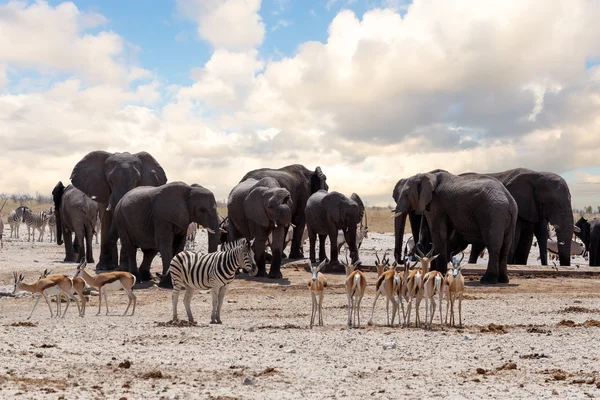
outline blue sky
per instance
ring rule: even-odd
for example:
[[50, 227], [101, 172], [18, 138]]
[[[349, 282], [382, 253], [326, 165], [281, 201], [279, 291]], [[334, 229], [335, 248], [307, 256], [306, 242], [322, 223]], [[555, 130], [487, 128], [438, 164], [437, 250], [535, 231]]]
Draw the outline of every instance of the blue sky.
[[[111, 29], [124, 37], [139, 50], [136, 54], [139, 63], [157, 74], [169, 84], [188, 85], [192, 83], [190, 72], [193, 68], [201, 66], [210, 59], [212, 52], [211, 45], [198, 37], [197, 24], [178, 11], [174, 1], [162, 0], [143, 2], [149, 6], [140, 8], [141, 3], [118, 0], [73, 0], [80, 11], [97, 12], [108, 18], [108, 24], [97, 29]], [[308, 41], [326, 42], [328, 27], [335, 15], [342, 9], [349, 9], [359, 15], [384, 3], [386, 1], [358, 0], [264, 0], [261, 5], [260, 14], [266, 26], [265, 39], [259, 48], [260, 55], [264, 59], [276, 58], [294, 55], [299, 44]], [[64, 0], [49, 0], [48, 4], [56, 6]], [[394, 3], [408, 5], [410, 1], [402, 0]], [[399, 12], [404, 13], [403, 6]]]

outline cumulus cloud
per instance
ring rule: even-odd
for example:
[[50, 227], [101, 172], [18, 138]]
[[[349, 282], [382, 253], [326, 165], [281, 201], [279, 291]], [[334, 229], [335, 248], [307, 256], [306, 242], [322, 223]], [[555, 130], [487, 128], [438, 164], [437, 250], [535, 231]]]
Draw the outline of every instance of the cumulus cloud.
[[262, 0], [177, 0], [178, 7], [184, 14], [198, 23], [198, 31], [199, 37], [207, 41], [216, 48], [223, 48], [234, 51], [242, 51], [254, 48], [261, 43], [265, 34], [265, 26], [259, 13]]
[[[57, 179], [66, 179], [75, 163], [90, 150], [150, 151], [165, 168], [169, 179], [200, 183], [214, 191], [218, 199], [223, 199], [248, 169], [300, 163], [312, 169], [319, 164], [327, 176], [331, 188], [349, 194], [355, 190], [370, 205], [390, 205], [392, 189], [397, 179], [440, 167], [454, 173], [499, 171], [520, 166], [562, 173], [597, 164], [600, 141], [600, 67], [586, 65], [600, 56], [599, 3], [587, 0], [545, 2], [540, 0], [417, 1], [401, 12], [403, 2], [381, 1], [382, 6], [360, 15], [342, 9], [330, 23], [326, 42], [302, 42], [293, 54], [272, 59], [256, 50], [266, 34], [260, 14], [260, 0], [177, 0], [178, 9], [197, 22], [199, 35], [215, 48], [209, 60], [191, 71], [192, 85], [163, 87], [159, 79], [142, 67], [121, 62], [123, 49], [99, 46], [98, 57], [115, 66], [98, 75], [96, 67], [64, 61], [64, 65], [24, 51], [26, 62], [16, 62], [0, 53], [0, 63], [16, 69], [29, 65], [73, 71], [77, 75], [40, 90], [0, 95], [0, 126], [6, 127], [4, 144], [15, 157], [15, 171], [29, 180], [16, 179], [10, 174], [0, 176], [1, 191], [21, 191], [45, 185], [51, 188]], [[577, 175], [571, 183], [575, 207], [600, 192], [595, 176]], [[76, 17], [51, 19], [55, 25], [76, 20], [75, 26], [85, 26], [76, 12], [63, 5], [53, 8], [41, 2], [27, 7], [8, 3], [14, 9], [25, 14], [32, 7]], [[90, 42], [124, 43], [116, 33], [97, 33]], [[25, 31], [28, 20], [11, 18], [14, 31]], [[89, 36], [77, 28], [67, 43]], [[102, 16], [87, 17], [86, 24], [104, 24]], [[9, 78], [0, 67], [0, 85]], [[94, 85], [84, 83], [99, 75]], [[45, 167], [44, 175], [32, 172]], [[61, 43], [63, 37], [48, 35]], [[49, 42], [48, 49], [60, 47]]]
[[127, 70], [116, 58], [124, 51], [124, 40], [118, 35], [109, 31], [103, 31], [95, 35], [86, 33], [87, 29], [96, 28], [106, 23], [106, 19], [102, 15], [95, 13], [82, 13], [73, 3], [65, 2], [53, 7], [43, 0], [29, 5], [25, 2], [12, 0], [0, 7], [0, 62], [16, 68], [30, 68], [43, 72], [61, 72], [76, 73], [86, 78], [92, 83], [108, 82], [121, 84], [126, 82]]

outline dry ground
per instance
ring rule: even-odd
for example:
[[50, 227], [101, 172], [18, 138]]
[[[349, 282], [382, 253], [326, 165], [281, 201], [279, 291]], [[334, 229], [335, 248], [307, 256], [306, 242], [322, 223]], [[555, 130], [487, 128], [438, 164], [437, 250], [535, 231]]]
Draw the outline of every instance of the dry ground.
[[[209, 293], [196, 293], [191, 306], [199, 325], [182, 327], [163, 326], [172, 317], [171, 292], [154, 287], [134, 291], [139, 301], [134, 317], [122, 317], [127, 298], [122, 291], [109, 295], [110, 315], [96, 315], [99, 297], [91, 296], [85, 318], [79, 318], [73, 306], [63, 320], [50, 319], [47, 307], [42, 300], [29, 323], [25, 320], [33, 304], [32, 296], [0, 297], [0, 398], [45, 399], [103, 398], [116, 399], [267, 399], [375, 398], [382, 399], [447, 397], [454, 398], [583, 398], [600, 396], [600, 345], [600, 328], [594, 320], [600, 320], [600, 281], [596, 278], [513, 278], [509, 285], [486, 287], [470, 281], [463, 306], [464, 329], [440, 329], [437, 317], [433, 331], [385, 327], [385, 300], [378, 300], [373, 326], [367, 326], [374, 295], [375, 273], [367, 273], [368, 289], [362, 304], [361, 329], [346, 329], [346, 303], [342, 275], [326, 275], [329, 283], [324, 302], [324, 326], [309, 329], [310, 299], [306, 285], [309, 275], [300, 263], [287, 265], [283, 270], [285, 279], [277, 281], [238, 278], [231, 284], [222, 312], [223, 325], [207, 325], [211, 308]], [[12, 270], [20, 270], [30, 282], [46, 267], [57, 273], [73, 273], [76, 265], [59, 262], [65, 256], [62, 247], [48, 243], [30, 243], [8, 239], [0, 253], [0, 292], [11, 291]], [[362, 247], [361, 258], [371, 263], [374, 249], [384, 250], [394, 245], [391, 235], [371, 234]], [[202, 231], [197, 237], [204, 248], [206, 237]], [[159, 271], [159, 259], [154, 260], [153, 271]], [[185, 311], [180, 302], [179, 315], [184, 319]], [[396, 348], [384, 349], [384, 345], [394, 342]]]

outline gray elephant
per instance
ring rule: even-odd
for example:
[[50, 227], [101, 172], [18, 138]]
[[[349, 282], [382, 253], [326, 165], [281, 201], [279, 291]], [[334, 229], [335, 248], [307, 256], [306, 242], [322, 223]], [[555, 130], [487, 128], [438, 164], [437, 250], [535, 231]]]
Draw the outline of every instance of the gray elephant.
[[[501, 182], [511, 194], [517, 203], [519, 213], [515, 233], [515, 247], [513, 251], [514, 255], [508, 263], [526, 266], [535, 233], [539, 245], [541, 264], [547, 266], [547, 257], [548, 223], [555, 226], [557, 235], [559, 258], [561, 266], [570, 266], [570, 244], [573, 233], [573, 217], [570, 190], [565, 180], [558, 175], [550, 172], [539, 172], [524, 168], [518, 168], [501, 172], [485, 174], [484, 175], [495, 178]], [[484, 249], [483, 243], [473, 243], [469, 263], [477, 263], [477, 257]], [[474, 175], [472, 173], [467, 173], [460, 176]]]
[[278, 279], [282, 277], [280, 269], [285, 232], [291, 224], [293, 204], [290, 191], [282, 187], [276, 179], [269, 177], [259, 179], [247, 178], [234, 187], [229, 195], [227, 206], [228, 210], [229, 226], [227, 232], [227, 240], [234, 241], [242, 237], [248, 240], [254, 239], [254, 252], [258, 270], [257, 276], [266, 277], [265, 245], [268, 237], [272, 234], [271, 248], [273, 256], [268, 277]]
[[[64, 236], [65, 255], [64, 262], [80, 262], [85, 258], [88, 263], [94, 263], [92, 247], [92, 240], [94, 232], [94, 227], [98, 213], [98, 204], [81, 191], [72, 185], [65, 187], [60, 180], [52, 191], [52, 196], [55, 208], [56, 224], [56, 241], [58, 245], [62, 245]], [[72, 234], [75, 233], [75, 241], [73, 244]], [[74, 254], [78, 254], [77, 259]]]
[[[117, 204], [114, 211], [114, 223], [120, 238], [123, 253], [127, 255], [127, 260], [121, 262], [120, 268], [138, 276], [139, 281], [147, 281], [151, 279], [150, 268], [153, 259], [160, 251], [163, 266], [162, 275], [167, 277], [161, 279], [159, 286], [171, 287], [172, 283], [167, 273], [172, 257], [184, 250], [187, 230], [192, 221], [209, 229], [208, 248], [210, 253], [217, 250], [219, 237], [216, 233], [219, 231], [219, 222], [215, 197], [211, 191], [197, 184], [190, 185], [179, 181], [155, 187], [138, 187], [127, 192]], [[138, 274], [136, 255], [137, 247], [143, 251], [143, 260]]]
[[[240, 182], [250, 179], [254, 179], [259, 180], [266, 177], [270, 177], [276, 180], [281, 187], [289, 191], [291, 196], [291, 213], [292, 211], [291, 223], [294, 231], [289, 258], [294, 259], [303, 258], [302, 245], [302, 237], [306, 223], [304, 211], [309, 197], [319, 190], [328, 190], [329, 188], [326, 182], [326, 177], [319, 166], [313, 172], [302, 165], [298, 164], [293, 164], [277, 169], [266, 168], [254, 170], [249, 172], [242, 178]], [[271, 270], [280, 271], [280, 261], [273, 260], [271, 264]], [[272, 278], [278, 275], [269, 273]]]
[[393, 216], [401, 218], [400, 223], [404, 226], [407, 214], [412, 211], [422, 212], [426, 218], [431, 234], [434, 250], [440, 255], [434, 262], [433, 268], [445, 274], [449, 260], [448, 241], [452, 234], [457, 234], [469, 240], [481, 241], [488, 247], [489, 259], [487, 269], [480, 281], [487, 284], [508, 283], [507, 263], [513, 243], [518, 212], [517, 204], [506, 188], [496, 179], [484, 176], [457, 176], [444, 171], [439, 171], [432, 173], [418, 174], [398, 182], [397, 187], [396, 208]]
[[305, 211], [310, 247], [310, 259], [312, 263], [316, 263], [315, 252], [316, 238], [318, 234], [320, 243], [319, 258], [321, 262], [326, 259], [325, 250], [325, 239], [329, 235], [330, 245], [330, 262], [328, 268], [331, 272], [341, 265], [338, 258], [338, 230], [342, 230], [350, 251], [352, 263], [357, 262], [359, 258], [357, 244], [357, 227], [363, 217], [365, 210], [363, 203], [359, 196], [353, 192], [349, 199], [343, 194], [335, 191], [329, 192], [320, 189], [308, 199]]
[[103, 151], [94, 151], [89, 153], [75, 165], [70, 178], [73, 185], [98, 202], [101, 221], [101, 251], [97, 269], [115, 269], [118, 264], [117, 243], [118, 235], [112, 224], [113, 218], [113, 209], [125, 194], [130, 190], [139, 186], [158, 186], [163, 185], [168, 181], [165, 172], [156, 160], [148, 152], [142, 152], [131, 154], [127, 152], [121, 153], [110, 153]]
[[586, 220], [583, 216], [574, 224], [579, 228], [579, 232], [575, 232], [575, 235], [579, 237], [584, 243], [587, 252], [589, 252], [589, 266], [600, 266], [600, 219], [595, 218], [590, 221]]

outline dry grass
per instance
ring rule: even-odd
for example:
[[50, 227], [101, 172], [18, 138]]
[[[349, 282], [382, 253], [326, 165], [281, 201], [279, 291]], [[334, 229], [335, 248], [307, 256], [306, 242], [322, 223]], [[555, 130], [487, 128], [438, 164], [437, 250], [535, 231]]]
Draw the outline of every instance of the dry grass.
[[[0, 214], [3, 218], [7, 216], [10, 211], [15, 209], [20, 206], [26, 206], [30, 208], [34, 212], [39, 212], [43, 210], [47, 210], [51, 207], [55, 207], [54, 206], [53, 202], [45, 199], [40, 201], [36, 200], [15, 201], [9, 198], [3, 208]], [[4, 203], [5, 199], [0, 199], [0, 209]]]

